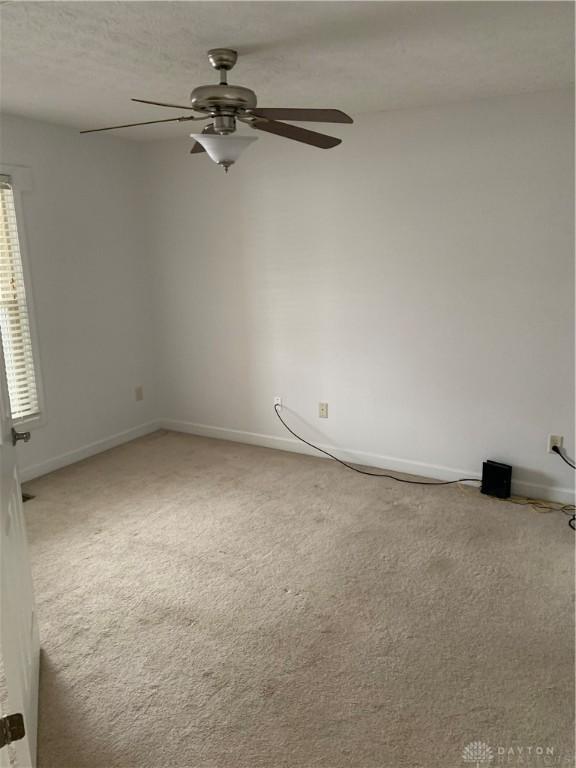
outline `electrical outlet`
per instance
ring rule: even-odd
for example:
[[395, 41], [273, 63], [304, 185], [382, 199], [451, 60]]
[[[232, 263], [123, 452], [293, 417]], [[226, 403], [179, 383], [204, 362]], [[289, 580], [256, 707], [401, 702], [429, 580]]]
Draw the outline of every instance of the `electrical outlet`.
[[274, 399], [274, 406], [278, 406], [282, 407], [282, 398], [279, 396], [275, 396]]
[[322, 418], [328, 418], [328, 403], [326, 402], [320, 402], [319, 405], [319, 417]]
[[134, 397], [136, 401], [141, 401], [144, 399], [144, 395], [143, 386], [139, 385], [134, 388]]
[[555, 435], [548, 435], [547, 453], [555, 453], [553, 450], [554, 447], [563, 448], [563, 436]]

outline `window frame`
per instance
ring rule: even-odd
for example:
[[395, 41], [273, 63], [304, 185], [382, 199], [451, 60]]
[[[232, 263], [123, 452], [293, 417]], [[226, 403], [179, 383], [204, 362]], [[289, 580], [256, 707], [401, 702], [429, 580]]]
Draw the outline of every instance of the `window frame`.
[[23, 193], [29, 193], [33, 190], [31, 169], [25, 166], [18, 166], [0, 163], [0, 175], [9, 176], [13, 195], [20, 255], [25, 291], [33, 360], [39, 412], [35, 415], [11, 420], [14, 425], [33, 429], [44, 425], [46, 420], [45, 399], [36, 319], [34, 293], [30, 267], [28, 244], [24, 216]]

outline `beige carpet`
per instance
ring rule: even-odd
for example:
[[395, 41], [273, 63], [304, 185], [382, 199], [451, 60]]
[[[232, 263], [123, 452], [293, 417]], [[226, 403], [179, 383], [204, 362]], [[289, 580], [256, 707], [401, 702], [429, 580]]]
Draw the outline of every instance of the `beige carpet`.
[[535, 748], [553, 749], [557, 765], [572, 765], [574, 612], [572, 603], [574, 535], [562, 513], [548, 514], [483, 497], [474, 489], [455, 486], [430, 489], [359, 476], [327, 460], [167, 432], [159, 432], [27, 484], [26, 490], [38, 496], [24, 506], [29, 526], [43, 648], [40, 725], [40, 768], [463, 768], [462, 749], [470, 742], [483, 741], [493, 749], [493, 766], [503, 764], [497, 750], [532, 746], [531, 760], [508, 759], [505, 765], [544, 765]]

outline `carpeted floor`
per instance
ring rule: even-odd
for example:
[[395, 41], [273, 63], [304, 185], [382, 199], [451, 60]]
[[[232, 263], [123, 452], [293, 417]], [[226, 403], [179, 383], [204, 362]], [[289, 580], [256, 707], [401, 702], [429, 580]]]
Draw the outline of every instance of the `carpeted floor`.
[[[552, 748], [557, 765], [572, 765], [574, 613], [572, 603], [574, 535], [561, 513], [543, 513], [480, 496], [477, 490], [455, 486], [431, 489], [360, 476], [326, 460], [169, 432], [158, 432], [27, 484], [26, 490], [37, 496], [24, 506], [29, 527], [43, 649], [40, 704], [39, 768], [463, 768], [462, 748], [477, 740], [489, 745], [499, 766], [498, 748]], [[529, 762], [509, 758], [505, 765], [544, 765], [534, 750]]]

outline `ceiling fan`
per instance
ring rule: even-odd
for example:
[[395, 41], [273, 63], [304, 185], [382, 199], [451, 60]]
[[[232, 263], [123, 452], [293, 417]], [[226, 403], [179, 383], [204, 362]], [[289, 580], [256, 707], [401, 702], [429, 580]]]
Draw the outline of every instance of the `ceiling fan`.
[[164, 107], [190, 110], [203, 113], [200, 117], [185, 115], [179, 117], [113, 126], [81, 131], [82, 134], [151, 124], [205, 120], [212, 121], [199, 133], [190, 134], [195, 141], [190, 153], [195, 154], [205, 152], [227, 172], [245, 148], [255, 141], [257, 137], [235, 135], [238, 120], [252, 128], [327, 150], [341, 143], [341, 139], [285, 123], [284, 120], [317, 122], [352, 123], [353, 119], [339, 109], [258, 108], [256, 94], [249, 88], [227, 84], [227, 73], [236, 63], [238, 55], [235, 50], [224, 48], [208, 50], [208, 58], [212, 67], [220, 73], [220, 84], [199, 86], [192, 91], [189, 106], [138, 99], [132, 101]]

